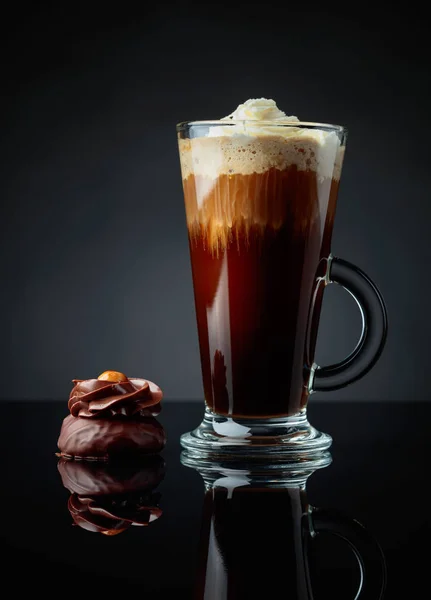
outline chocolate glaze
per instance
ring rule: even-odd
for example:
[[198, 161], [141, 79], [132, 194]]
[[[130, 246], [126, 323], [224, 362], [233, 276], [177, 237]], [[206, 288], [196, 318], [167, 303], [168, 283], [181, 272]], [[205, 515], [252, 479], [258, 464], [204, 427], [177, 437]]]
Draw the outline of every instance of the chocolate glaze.
[[144, 417], [137, 415], [131, 418], [122, 417], [100, 418], [87, 418], [75, 417], [71, 414], [64, 419], [58, 441], [58, 446], [62, 456], [70, 458], [92, 460], [109, 460], [134, 457], [158, 452], [162, 450], [166, 442], [165, 432], [161, 424], [152, 416]]
[[160, 403], [163, 395], [161, 389], [153, 382], [139, 378], [131, 378], [127, 381], [121, 382], [111, 382], [97, 379], [79, 380], [73, 380], [74, 386], [70, 394], [68, 405], [70, 412], [74, 417], [93, 418], [102, 418], [116, 416], [127, 416], [157, 414], [160, 410]]

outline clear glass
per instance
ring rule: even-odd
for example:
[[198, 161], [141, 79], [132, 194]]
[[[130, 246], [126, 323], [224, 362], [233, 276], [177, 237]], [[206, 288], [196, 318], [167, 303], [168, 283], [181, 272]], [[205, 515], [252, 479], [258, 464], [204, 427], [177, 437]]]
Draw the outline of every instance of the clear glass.
[[[343, 539], [346, 553], [352, 551], [357, 563], [351, 567], [352, 599], [382, 599], [386, 586], [386, 561], [378, 541], [362, 524], [337, 510], [310, 506], [306, 488], [308, 479], [314, 471], [330, 464], [332, 458], [328, 452], [322, 452], [318, 460], [290, 466], [268, 461], [247, 465], [230, 461], [228, 467], [216, 462], [193, 460], [183, 453], [180, 459], [184, 465], [196, 469], [202, 476], [205, 486], [196, 579], [196, 599], [227, 598], [231, 594], [238, 599], [266, 597], [273, 598], [283, 596], [305, 600], [320, 596], [313, 575], [319, 570], [319, 558], [313, 547], [313, 539], [320, 535], [328, 542], [328, 534]], [[340, 598], [340, 585], [335, 576], [332, 585], [333, 592]]]
[[[277, 124], [273, 122], [241, 121], [200, 121], [179, 124], [177, 128], [192, 270], [204, 392], [206, 408], [203, 422], [195, 431], [182, 437], [182, 445], [192, 453], [253, 454], [281, 454], [321, 450], [330, 447], [331, 438], [311, 427], [305, 414], [310, 393], [320, 389], [335, 389], [356, 380], [374, 364], [381, 352], [386, 334], [386, 313], [382, 299], [373, 283], [359, 269], [331, 255], [331, 238], [347, 133], [342, 126], [311, 123]], [[364, 326], [360, 341], [351, 356], [338, 365], [320, 368], [313, 362], [324, 288], [333, 281], [338, 282], [354, 295], [361, 309]]]

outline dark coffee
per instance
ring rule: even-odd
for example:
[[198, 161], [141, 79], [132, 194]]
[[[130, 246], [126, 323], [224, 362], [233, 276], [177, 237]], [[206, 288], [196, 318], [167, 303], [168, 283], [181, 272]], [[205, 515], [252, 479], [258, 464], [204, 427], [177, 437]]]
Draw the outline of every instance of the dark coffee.
[[335, 169], [336, 153], [332, 157], [331, 173], [322, 173], [321, 165], [324, 150], [321, 143], [312, 137], [292, 138], [268, 137], [242, 139], [215, 137], [181, 141], [180, 147], [195, 299], [205, 398], [208, 408], [220, 415], [249, 418], [276, 417], [296, 414], [306, 405], [308, 370], [313, 361], [323, 288], [316, 290], [316, 275], [324, 275], [329, 254], [339, 175]]
[[231, 490], [218, 487], [207, 491], [205, 497], [198, 560], [197, 587], [195, 597], [200, 600], [266, 598], [282, 597], [305, 600], [312, 598], [311, 585], [308, 570], [308, 528], [306, 495], [297, 488], [257, 488], [246, 486]]

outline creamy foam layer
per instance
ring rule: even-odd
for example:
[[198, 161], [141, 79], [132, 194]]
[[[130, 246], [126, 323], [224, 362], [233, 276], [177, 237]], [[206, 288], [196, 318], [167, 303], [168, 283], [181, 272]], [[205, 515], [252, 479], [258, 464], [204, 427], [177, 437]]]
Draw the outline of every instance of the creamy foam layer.
[[289, 116], [279, 110], [273, 100], [258, 99], [248, 101], [240, 106], [230, 115], [221, 120], [226, 121], [226, 125], [209, 126], [206, 136], [189, 139], [178, 139], [183, 180], [193, 174], [213, 180], [221, 175], [262, 173], [272, 168], [283, 170], [294, 164], [301, 171], [315, 171], [320, 180], [327, 178], [339, 180], [344, 154], [337, 132], [317, 129], [296, 127], [297, 117]]
[[221, 175], [262, 173], [272, 168], [283, 170], [294, 164], [301, 171], [315, 171], [319, 179], [330, 178], [338, 180], [340, 177], [345, 148], [340, 146], [338, 136], [334, 133], [323, 136], [321, 131], [301, 130], [295, 135], [288, 136], [270, 135], [252, 137], [248, 135], [237, 135], [230, 137], [207, 137], [179, 140], [180, 157], [183, 180], [193, 174], [215, 180]]
[[[233, 243], [239, 244], [239, 240], [270, 228], [274, 233], [284, 226], [290, 228], [292, 237], [305, 236], [318, 223], [318, 229], [324, 228], [329, 204], [334, 208], [344, 151], [336, 131], [298, 127], [297, 117], [288, 117], [271, 101], [262, 99], [241, 104], [233, 114], [209, 128], [205, 135], [188, 139], [178, 138], [188, 227], [192, 240], [204, 239], [204, 245], [216, 255]], [[230, 118], [248, 116], [246, 122]]]

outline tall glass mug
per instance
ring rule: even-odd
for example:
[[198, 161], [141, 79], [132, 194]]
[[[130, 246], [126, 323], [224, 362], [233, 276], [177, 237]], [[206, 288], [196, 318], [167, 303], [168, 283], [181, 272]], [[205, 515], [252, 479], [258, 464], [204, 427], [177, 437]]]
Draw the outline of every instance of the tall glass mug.
[[[309, 425], [306, 411], [308, 399], [313, 392], [336, 390], [357, 380], [372, 368], [381, 353], [386, 338], [387, 320], [383, 299], [373, 282], [357, 267], [331, 254], [331, 238], [347, 132], [342, 126], [294, 121], [223, 120], [180, 123], [177, 128], [191, 260], [205, 402], [205, 415], [201, 425], [181, 438], [182, 445], [192, 455], [219, 454], [227, 456], [287, 456], [300, 452], [311, 453], [329, 448], [333, 439]], [[340, 363], [322, 367], [313, 362], [324, 288], [331, 283], [341, 284], [355, 299], [362, 315], [362, 332], [356, 349]], [[334, 326], [343, 326], [341, 318]]]

